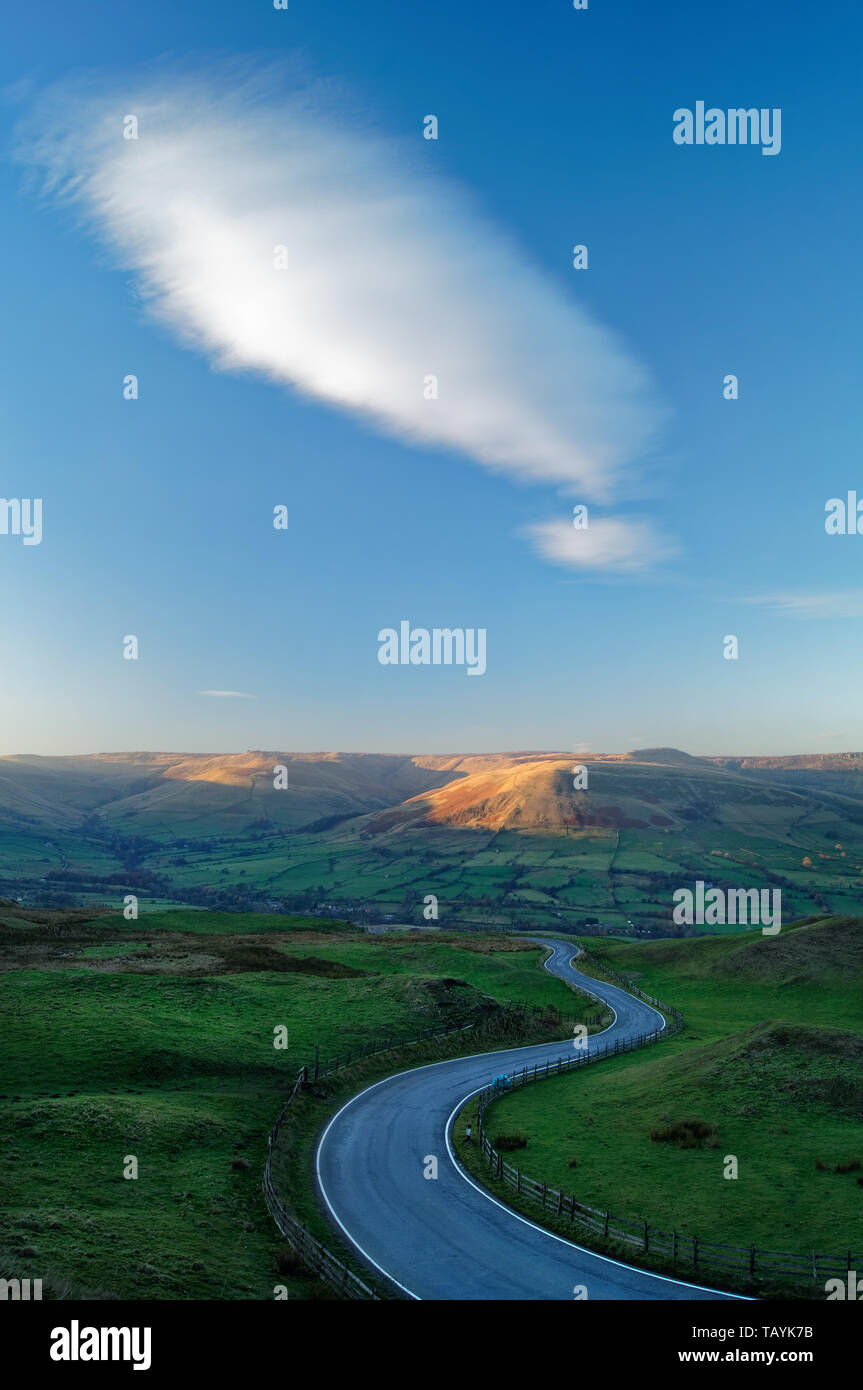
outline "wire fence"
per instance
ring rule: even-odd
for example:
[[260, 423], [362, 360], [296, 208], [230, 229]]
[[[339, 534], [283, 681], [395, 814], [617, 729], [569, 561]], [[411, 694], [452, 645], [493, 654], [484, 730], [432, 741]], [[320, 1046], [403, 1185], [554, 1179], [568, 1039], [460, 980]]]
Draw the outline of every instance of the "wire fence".
[[594, 1050], [579, 1049], [572, 1057], [563, 1057], [499, 1078], [479, 1094], [477, 1125], [480, 1150], [496, 1177], [520, 1194], [561, 1219], [609, 1242], [677, 1264], [751, 1277], [758, 1275], [798, 1279], [822, 1280], [861, 1267], [863, 1254], [826, 1255], [813, 1251], [805, 1253], [779, 1252], [707, 1241], [677, 1232], [658, 1229], [646, 1221], [628, 1220], [578, 1201], [575, 1196], [533, 1179], [505, 1160], [489, 1139], [485, 1127], [485, 1115], [492, 1102], [513, 1089], [647, 1046], [679, 1031], [683, 1026], [682, 1014], [641, 991], [624, 976], [609, 970], [584, 950], [579, 957], [620, 982], [630, 992], [663, 1012], [668, 1020], [666, 1026], [630, 1039], [604, 1044]]

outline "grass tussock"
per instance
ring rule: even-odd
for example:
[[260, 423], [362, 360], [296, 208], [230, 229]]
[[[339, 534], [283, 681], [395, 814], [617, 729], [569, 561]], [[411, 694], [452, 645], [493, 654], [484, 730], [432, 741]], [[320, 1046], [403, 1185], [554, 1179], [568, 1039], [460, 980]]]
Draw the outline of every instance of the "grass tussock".
[[679, 1149], [713, 1148], [718, 1147], [718, 1134], [715, 1124], [698, 1119], [688, 1119], [674, 1122], [665, 1126], [651, 1128], [650, 1137], [653, 1142], [675, 1144]]
[[494, 1148], [500, 1152], [510, 1152], [525, 1148], [528, 1142], [526, 1137], [520, 1134], [500, 1134], [494, 1137], [493, 1144]]

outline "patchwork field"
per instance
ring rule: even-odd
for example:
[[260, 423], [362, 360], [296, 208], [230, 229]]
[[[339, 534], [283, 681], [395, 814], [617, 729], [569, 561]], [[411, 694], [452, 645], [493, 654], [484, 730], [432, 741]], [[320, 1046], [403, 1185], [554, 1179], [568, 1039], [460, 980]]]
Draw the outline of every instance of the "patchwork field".
[[[783, 760], [700, 759], [662, 748], [618, 757], [589, 757], [590, 790], [573, 792], [568, 760], [556, 754], [404, 757], [348, 754], [110, 755], [79, 759], [0, 759], [0, 892], [28, 903], [119, 906], [132, 893], [143, 909], [184, 904], [217, 909], [328, 913], [362, 922], [393, 920], [423, 923], [427, 897], [434, 896], [441, 924], [532, 927], [650, 936], [673, 934], [673, 892], [700, 879], [715, 886], [781, 890], [784, 921], [816, 913], [863, 914], [863, 754]], [[283, 794], [272, 790], [273, 759], [290, 764], [289, 787]]]

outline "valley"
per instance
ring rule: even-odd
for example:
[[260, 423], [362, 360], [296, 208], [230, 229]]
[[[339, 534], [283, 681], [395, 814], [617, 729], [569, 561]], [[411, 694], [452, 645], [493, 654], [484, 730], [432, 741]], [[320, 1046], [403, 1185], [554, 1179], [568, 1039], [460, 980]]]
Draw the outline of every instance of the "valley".
[[[230, 755], [143, 753], [71, 758], [0, 758], [0, 892], [25, 903], [117, 906], [131, 893], [142, 911], [175, 906], [338, 915], [363, 924], [536, 928], [642, 936], [682, 933], [672, 916], [674, 892], [699, 880], [718, 888], [780, 889], [786, 921], [817, 913], [863, 913], [863, 754], [786, 758], [695, 758], [674, 749], [650, 749], [617, 756], [541, 753], [415, 756], [258, 752]], [[587, 787], [573, 790], [575, 762], [585, 767]], [[287, 767], [287, 787], [274, 789], [273, 767]]]

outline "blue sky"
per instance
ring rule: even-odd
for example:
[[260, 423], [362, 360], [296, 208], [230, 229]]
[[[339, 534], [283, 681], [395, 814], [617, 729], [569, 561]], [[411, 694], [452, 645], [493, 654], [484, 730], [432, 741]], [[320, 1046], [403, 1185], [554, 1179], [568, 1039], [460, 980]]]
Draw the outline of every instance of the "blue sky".
[[[0, 534], [5, 660], [0, 674], [2, 752], [60, 753], [140, 748], [236, 752], [245, 748], [476, 751], [580, 747], [597, 752], [671, 743], [696, 753], [782, 753], [862, 748], [863, 536], [826, 536], [823, 507], [828, 498], [861, 492], [859, 306], [858, 13], [851, 4], [56, 4], [10, 18], [0, 46], [4, 333], [0, 495], [43, 498], [43, 542]], [[148, 313], [133, 258], [105, 246], [103, 221], [40, 192], [39, 174], [10, 156], [45, 92], [86, 69], [123, 96], [154, 80], [183, 110], [183, 82], [207, 73], [218, 100], [228, 55], [288, 69], [270, 79], [269, 117], [290, 141], [296, 79], [331, 83], [329, 123], [343, 124], [361, 166], [369, 144], [397, 142], [411, 178], [444, 192], [439, 225], [431, 213], [405, 252], [405, 264], [428, 257], [433, 286], [438, 246], [465, 246], [480, 285], [465, 303], [467, 370], [494, 375], [470, 335], [483, 343], [490, 302], [520, 300], [522, 281], [500, 283], [496, 246], [524, 276], [525, 313], [541, 275], [548, 314], [527, 348], [515, 330], [507, 360], [526, 385], [498, 376], [500, 410], [523, 389], [541, 402], [552, 423], [574, 418], [573, 451], [583, 446], [578, 408], [563, 398], [584, 365], [541, 330], [557, 314], [582, 314], [612, 334], [634, 370], [646, 373], [643, 405], [665, 411], [654, 436], [625, 449], [615, 405], [616, 373], [604, 365], [594, 445], [623, 450], [625, 467], [591, 516], [625, 516], [676, 549], [633, 569], [556, 564], [537, 549], [526, 528], [567, 522], [574, 502], [589, 501], [577, 478], [564, 483], [480, 458], [470, 446], [416, 439], [362, 411], [250, 368], [222, 371], [174, 319]], [[765, 158], [757, 147], [679, 147], [672, 140], [672, 112], [702, 99], [717, 107], [782, 108], [782, 152]], [[377, 662], [379, 628], [485, 627], [489, 668], [480, 679], [460, 668], [386, 667]], [[361, 219], [351, 214], [352, 173], [331, 248], [335, 298], [307, 304], [298, 339], [317, 332], [350, 289]], [[54, 99], [47, 142], [67, 143], [74, 172], [83, 120], [75, 100]], [[571, 246], [589, 245], [590, 270], [571, 269]], [[122, 637], [140, 637], [140, 659], [122, 660]], [[722, 659], [722, 637], [739, 636], [740, 660]], [[271, 525], [273, 505], [290, 508], [288, 532]], [[725, 373], [740, 377], [740, 399], [721, 395]], [[124, 401], [123, 376], [140, 378], [140, 399]], [[423, 116], [441, 122], [437, 142], [422, 140]], [[273, 165], [273, 203], [291, 202]], [[242, 691], [254, 699], [201, 696], [200, 690]], [[336, 179], [344, 150], [318, 176]]]

